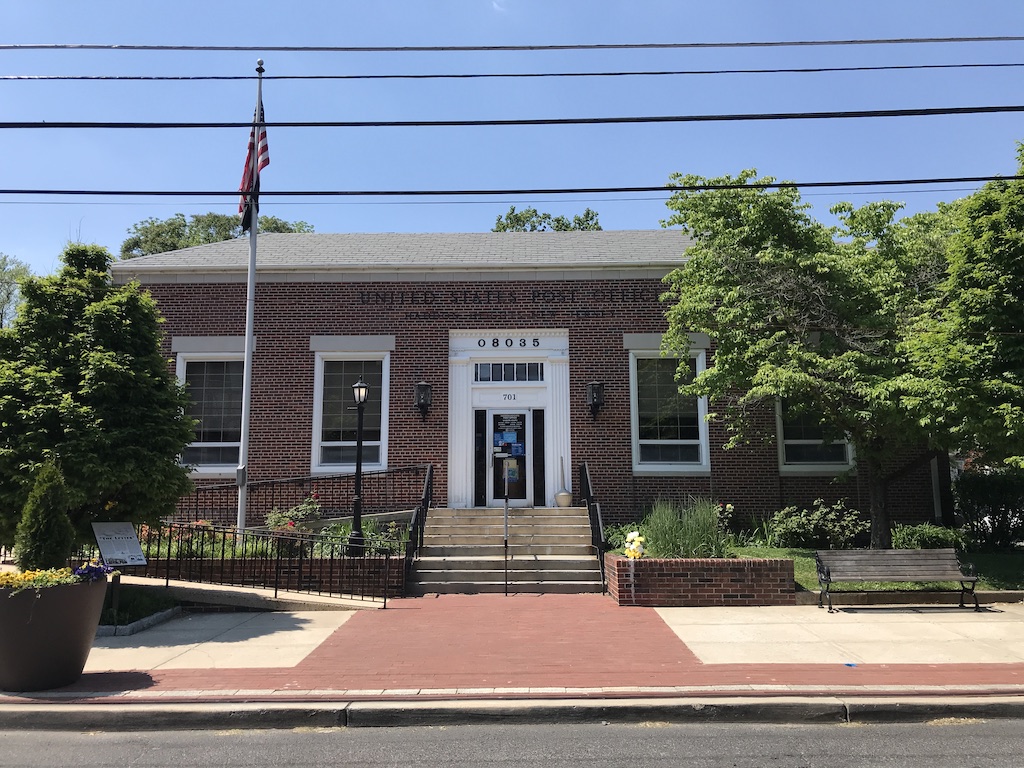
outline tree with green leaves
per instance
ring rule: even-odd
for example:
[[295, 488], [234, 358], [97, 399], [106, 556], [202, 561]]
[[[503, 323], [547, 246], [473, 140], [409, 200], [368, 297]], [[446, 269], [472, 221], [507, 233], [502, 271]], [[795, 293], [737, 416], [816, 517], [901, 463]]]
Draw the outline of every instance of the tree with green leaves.
[[[936, 221], [894, 222], [899, 205], [879, 201], [857, 208], [845, 203], [833, 208], [841, 223], [834, 228], [811, 218], [795, 187], [768, 189], [756, 185], [775, 182], [748, 169], [737, 176], [708, 179], [674, 174], [670, 185], [686, 188], [675, 192], [667, 204], [673, 212], [663, 225], [680, 227], [694, 238], [685, 265], [666, 277], [669, 327], [663, 343], [685, 361], [691, 332], [703, 332], [712, 338], [714, 363], [680, 388], [685, 394], [709, 397], [709, 412], [731, 431], [730, 447], [751, 439], [755, 431], [753, 413], [784, 401], [789, 412], [816, 420], [830, 438], [846, 437], [854, 446], [857, 470], [869, 489], [872, 547], [891, 547], [890, 519], [886, 503], [888, 482], [907, 471], [907, 456], [922, 456], [919, 448], [934, 436], [903, 400], [908, 363], [903, 348], [907, 329], [919, 316], [925, 303], [937, 294], [943, 256], [941, 247], [930, 247], [924, 233], [935, 233]], [[729, 187], [693, 191], [703, 185]]]
[[[122, 244], [120, 254], [122, 259], [131, 258], [233, 239], [242, 236], [241, 221], [238, 216], [221, 214], [211, 212], [187, 217], [180, 212], [167, 219], [150, 218], [134, 224], [128, 231], [129, 236]], [[270, 233], [312, 233], [313, 226], [303, 221], [289, 222], [273, 216], [259, 216], [259, 231]]]
[[[998, 179], [946, 210], [951, 235], [948, 241], [948, 277], [907, 340], [907, 352], [915, 366], [911, 383], [911, 402], [939, 428], [949, 430], [958, 449], [985, 453], [986, 460], [1024, 467], [1024, 181]], [[1024, 145], [1018, 145], [1019, 174], [1024, 172]]]
[[154, 300], [136, 284], [113, 285], [109, 270], [111, 255], [99, 246], [72, 244], [62, 253], [63, 268], [54, 276], [30, 279], [23, 285], [23, 306], [11, 328], [0, 330], [0, 511], [0, 543], [9, 544], [38, 468], [48, 462], [58, 462], [64, 477], [68, 514], [80, 537], [88, 538], [92, 521], [155, 522], [174, 511], [175, 501], [191, 487], [187, 470], [176, 459], [193, 437], [193, 422], [185, 416], [187, 394], [170, 373], [161, 352], [161, 321]]
[[16, 529], [15, 552], [19, 568], [23, 571], [66, 567], [76, 541], [76, 533], [68, 515], [68, 497], [62, 474], [51, 458], [40, 466], [25, 504], [21, 519]]
[[16, 258], [0, 253], [0, 328], [8, 327], [14, 318], [20, 298], [20, 286], [31, 274], [28, 265]]
[[498, 216], [491, 232], [520, 232], [588, 230], [595, 231], [602, 230], [597, 213], [587, 207], [582, 214], [574, 215], [571, 220], [564, 216], [553, 216], [548, 213], [540, 213], [534, 208], [527, 208], [521, 211], [516, 211], [515, 206], [510, 206], [509, 211], [503, 216]]

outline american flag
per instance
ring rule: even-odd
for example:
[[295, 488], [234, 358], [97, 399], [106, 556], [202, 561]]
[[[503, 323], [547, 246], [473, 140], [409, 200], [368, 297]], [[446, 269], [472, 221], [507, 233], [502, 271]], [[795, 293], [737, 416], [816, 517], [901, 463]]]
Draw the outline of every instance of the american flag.
[[[239, 190], [244, 193], [240, 198], [239, 207], [239, 212], [242, 216], [242, 228], [243, 232], [250, 229], [254, 215], [258, 213], [259, 175], [261, 170], [270, 163], [262, 100], [254, 116], [254, 124], [250, 134], [244, 170]], [[256, 149], [256, 123], [260, 124], [260, 129], [255, 172], [253, 166], [253, 154]]]

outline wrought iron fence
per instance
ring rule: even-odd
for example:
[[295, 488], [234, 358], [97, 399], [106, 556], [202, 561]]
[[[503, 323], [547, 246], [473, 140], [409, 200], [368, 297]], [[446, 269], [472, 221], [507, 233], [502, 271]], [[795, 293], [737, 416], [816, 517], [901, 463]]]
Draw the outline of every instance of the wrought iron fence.
[[592, 545], [595, 547], [600, 568], [602, 587], [602, 592], [606, 591], [606, 582], [604, 558], [604, 554], [608, 547], [605, 539], [600, 504], [597, 500], [587, 462], [582, 462], [580, 469], [580, 493], [588, 512], [592, 537]]
[[203, 523], [169, 523], [153, 527], [141, 526], [138, 533], [148, 565], [121, 568], [135, 575], [192, 582], [273, 589], [275, 596], [282, 591], [346, 597], [365, 600], [381, 600], [386, 605], [387, 597], [401, 595], [404, 589], [404, 573], [401, 564], [405, 549], [404, 540], [372, 541], [358, 547], [351, 546], [345, 537], [260, 530], [245, 530]]
[[[263, 525], [268, 514], [275, 509], [283, 512], [297, 506], [315, 494], [322, 519], [351, 516], [355, 477], [353, 473], [319, 476], [305, 476], [282, 479], [253, 481], [247, 484], [246, 501], [246, 526]], [[405, 511], [411, 512], [421, 502], [423, 486], [431, 466], [424, 465], [362, 473], [362, 513], [366, 515]], [[193, 492], [179, 500], [174, 518], [176, 522], [205, 521], [218, 525], [234, 525], [237, 519], [238, 489], [237, 484], [198, 485]]]

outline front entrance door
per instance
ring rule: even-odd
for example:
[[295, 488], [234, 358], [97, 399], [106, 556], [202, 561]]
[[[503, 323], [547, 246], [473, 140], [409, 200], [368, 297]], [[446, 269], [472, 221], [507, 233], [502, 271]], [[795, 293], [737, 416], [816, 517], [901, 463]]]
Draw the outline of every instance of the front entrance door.
[[532, 506], [532, 469], [528, 453], [531, 439], [529, 414], [524, 411], [502, 411], [488, 411], [488, 444], [491, 450], [487, 487], [488, 506], [503, 506], [507, 488], [507, 495], [510, 506]]

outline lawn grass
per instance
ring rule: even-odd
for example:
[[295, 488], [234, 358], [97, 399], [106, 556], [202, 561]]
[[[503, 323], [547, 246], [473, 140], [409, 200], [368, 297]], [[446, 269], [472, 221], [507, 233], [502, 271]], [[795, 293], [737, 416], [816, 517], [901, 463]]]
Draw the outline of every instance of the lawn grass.
[[[963, 561], [974, 563], [979, 577], [977, 590], [1024, 590], [1024, 552], [1003, 553], [969, 553], [962, 556]], [[815, 563], [815, 549], [758, 547], [747, 546], [735, 548], [737, 556], [743, 558], [781, 558], [794, 560], [795, 579], [798, 590], [815, 590], [819, 588]], [[908, 582], [863, 582], [850, 583], [836, 582], [829, 591], [918, 591], [959, 589], [959, 582]]]

